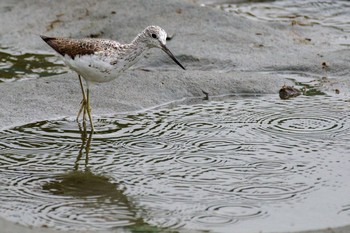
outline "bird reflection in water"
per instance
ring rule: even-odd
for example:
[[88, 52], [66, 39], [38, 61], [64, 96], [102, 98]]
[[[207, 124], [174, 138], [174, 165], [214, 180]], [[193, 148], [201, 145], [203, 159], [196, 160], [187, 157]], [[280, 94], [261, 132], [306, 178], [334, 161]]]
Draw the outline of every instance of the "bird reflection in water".
[[[88, 168], [89, 159], [89, 155], [93, 132], [87, 131], [84, 123], [82, 128], [80, 124], [79, 126], [81, 137], [81, 145], [72, 170], [62, 174], [53, 176], [51, 181], [41, 185], [44, 192], [54, 196], [52, 205], [55, 201], [60, 200], [63, 202], [67, 201], [64, 215], [67, 216], [67, 224], [71, 224], [73, 220], [68, 216], [76, 216], [79, 212], [84, 220], [86, 216], [86, 222], [73, 222], [74, 225], [83, 224], [82, 227], [92, 226], [92, 228], [99, 226], [98, 229], [118, 229], [122, 228], [124, 232], [168, 232], [168, 230], [148, 224], [139, 214], [144, 212], [143, 207], [139, 207], [129, 200], [125, 193], [125, 189], [120, 187], [119, 183], [112, 182], [110, 178], [101, 174], [95, 174]], [[79, 165], [85, 154], [84, 169], [79, 169]], [[61, 213], [56, 213], [59, 217]], [[51, 216], [56, 214], [50, 213]], [[62, 199], [58, 196], [64, 197]], [[73, 197], [67, 199], [66, 197]]]
[[[89, 155], [92, 139], [93, 133], [87, 131], [84, 123], [82, 127], [79, 123], [79, 129], [81, 136], [81, 145], [78, 154], [74, 163], [73, 170], [56, 176], [53, 181], [48, 182], [43, 185], [43, 189], [50, 192], [51, 194], [58, 195], [70, 196], [79, 197], [94, 196], [99, 197], [107, 197], [117, 199], [125, 204], [129, 206], [127, 198], [123, 193], [124, 190], [118, 189], [118, 184], [112, 183], [109, 178], [101, 174], [95, 174], [91, 172], [88, 166], [89, 160]], [[84, 169], [78, 169], [84, 157]]]
[[86, 121], [85, 123], [84, 121], [82, 126], [78, 121], [78, 125], [81, 136], [81, 146], [77, 157], [75, 163], [74, 167], [74, 171], [78, 171], [79, 167], [79, 163], [84, 153], [85, 155], [85, 164], [84, 162], [85, 171], [88, 171], [88, 165], [87, 167], [89, 160], [89, 154], [91, 145], [92, 137], [92, 131], [88, 132], [86, 126]]

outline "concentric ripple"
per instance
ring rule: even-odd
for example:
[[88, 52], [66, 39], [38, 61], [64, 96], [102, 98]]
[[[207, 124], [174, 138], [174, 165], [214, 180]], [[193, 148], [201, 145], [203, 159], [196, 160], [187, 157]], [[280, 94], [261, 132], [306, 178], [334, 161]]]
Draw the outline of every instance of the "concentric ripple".
[[197, 122], [192, 122], [186, 123], [186, 126], [192, 129], [203, 130], [213, 129], [214, 130], [220, 128], [220, 125], [210, 122], [201, 122], [195, 121]]
[[334, 130], [338, 130], [338, 122], [333, 119], [328, 119], [326, 118], [320, 119], [316, 117], [305, 117], [301, 116], [299, 117], [287, 118], [283, 119], [279, 119], [277, 123], [276, 122], [276, 127], [284, 131], [289, 131], [297, 133], [310, 133], [308, 132], [315, 133], [325, 131]]
[[[141, 229], [166, 228], [208, 230], [224, 232], [256, 231], [270, 225], [272, 231], [289, 231], [291, 212], [317, 214], [318, 219], [336, 219], [334, 225], [346, 223], [350, 220], [348, 204], [342, 195], [350, 192], [348, 181], [350, 126], [350, 108], [348, 103], [340, 99], [321, 96], [301, 97], [288, 101], [280, 101], [276, 96], [237, 97], [197, 104], [193, 106], [183, 105], [171, 108], [155, 109], [137, 113], [96, 118], [96, 134], [92, 135], [72, 119], [50, 120], [32, 123], [0, 131], [0, 216], [27, 225], [46, 226], [69, 231], [85, 229], [105, 230], [119, 227]], [[301, 215], [295, 214], [294, 222], [309, 228], [311, 222], [305, 222]], [[316, 221], [315, 228], [322, 228], [323, 221]], [[326, 199], [329, 204], [321, 205]]]
[[281, 136], [282, 137], [290, 136], [303, 137], [310, 137], [316, 140], [321, 140], [333, 137], [333, 133], [337, 134], [338, 133], [347, 129], [342, 127], [346, 126], [344, 121], [347, 116], [319, 116], [299, 115], [291, 116], [277, 115], [275, 116], [270, 116], [266, 119], [261, 119], [260, 130], [267, 131]]
[[286, 22], [288, 23], [292, 21], [301, 26], [306, 26], [321, 25], [324, 27], [329, 27], [336, 28], [342, 31], [349, 32], [350, 30], [349, 24], [350, 20], [347, 10], [350, 6], [349, 2], [345, 0], [333, 1], [309, 0], [308, 1], [292, 0], [284, 0], [282, 1], [260, 1], [256, 2], [246, 1], [241, 1], [234, 3], [222, 3], [212, 4], [217, 8], [255, 20], [270, 21]]
[[148, 139], [150, 140], [148, 140], [144, 138], [139, 140], [136, 139], [128, 141], [123, 141], [122, 146], [125, 148], [130, 150], [143, 151], [147, 150], [152, 151], [156, 151], [165, 150], [168, 146], [168, 144], [164, 142]]
[[291, 187], [283, 186], [280, 184], [269, 184], [271, 185], [266, 184], [262, 185], [263, 184], [250, 184], [252, 185], [247, 185], [239, 187], [236, 187], [229, 191], [248, 199], [265, 200], [269, 200], [273, 201], [285, 199], [289, 199], [293, 197], [298, 193], [302, 191], [304, 191], [310, 188], [312, 188], [305, 184], [301, 185], [302, 184], [295, 185], [295, 187]]
[[194, 155], [189, 155], [181, 156], [177, 157], [176, 161], [185, 165], [200, 166], [204, 166], [206, 165], [211, 166], [219, 164], [223, 164], [225, 162], [219, 157], [210, 156], [203, 154], [192, 154]]
[[241, 147], [240, 143], [232, 140], [224, 139], [205, 139], [201, 141], [196, 141], [192, 144], [200, 150], [205, 151], [211, 151], [222, 152], [230, 150], [239, 150]]
[[197, 216], [193, 219], [195, 222], [207, 225], [214, 225], [231, 224], [237, 222], [237, 220], [228, 216], [224, 216], [206, 215], [199, 215], [201, 216]]
[[218, 215], [225, 216], [229, 216], [233, 217], [237, 219], [254, 218], [260, 217], [265, 214], [263, 210], [259, 207], [247, 204], [232, 204], [222, 203], [224, 204], [211, 206], [207, 208], [207, 211], [212, 212]]

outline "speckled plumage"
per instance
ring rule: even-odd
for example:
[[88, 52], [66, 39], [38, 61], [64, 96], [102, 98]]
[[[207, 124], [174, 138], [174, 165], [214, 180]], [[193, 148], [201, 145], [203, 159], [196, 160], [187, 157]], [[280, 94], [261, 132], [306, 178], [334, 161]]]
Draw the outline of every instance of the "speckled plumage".
[[[164, 30], [157, 26], [149, 26], [141, 33], [129, 44], [122, 44], [113, 40], [103, 39], [94, 39], [90, 38], [82, 39], [74, 39], [42, 36], [43, 40], [62, 56], [66, 64], [73, 70], [82, 76], [88, 83], [99, 82], [108, 82], [118, 77], [123, 72], [139, 60], [140, 56], [144, 51], [153, 47], [158, 47], [164, 50], [163, 45], [167, 51], [169, 51], [165, 46], [167, 34]], [[171, 54], [172, 59], [183, 68], [184, 68]], [[156, 34], [157, 38], [151, 36]]]
[[[151, 48], [157, 47], [161, 49], [166, 53], [183, 69], [185, 69], [177, 60], [166, 46], [166, 40], [167, 34], [163, 29], [157, 26], [147, 26], [130, 44], [122, 44], [113, 40], [103, 39], [94, 39], [90, 38], [82, 39], [76, 39], [41, 36], [41, 38], [57, 52], [62, 56], [64, 61], [72, 70], [76, 71], [79, 77], [83, 93], [83, 98], [82, 105], [78, 114], [78, 119], [82, 110], [84, 110], [84, 120], [86, 112], [89, 116], [91, 125], [93, 131], [93, 126], [90, 113], [89, 100], [89, 84], [96, 82], [107, 82], [116, 78], [127, 69], [138, 61], [143, 52]], [[87, 84], [87, 98], [81, 82], [80, 75], [84, 78]]]

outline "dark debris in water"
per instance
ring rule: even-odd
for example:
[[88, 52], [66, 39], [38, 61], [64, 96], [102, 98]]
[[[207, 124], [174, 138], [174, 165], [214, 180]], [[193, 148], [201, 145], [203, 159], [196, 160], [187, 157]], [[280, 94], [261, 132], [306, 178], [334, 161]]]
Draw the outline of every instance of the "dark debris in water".
[[[324, 95], [327, 93], [322, 92], [320, 88], [321, 86], [322, 88], [323, 84], [329, 82], [328, 78], [327, 77], [323, 77], [321, 78], [316, 80], [312, 80], [312, 82], [304, 83], [306, 82], [300, 82], [293, 79], [292, 79], [296, 86], [300, 87], [299, 88], [292, 86], [283, 85], [279, 91], [279, 97], [284, 100], [296, 97], [301, 95], [310, 96]], [[337, 95], [338, 94], [340, 93], [339, 89], [335, 89], [334, 91]]]
[[285, 85], [280, 89], [279, 94], [280, 98], [283, 99], [288, 99], [299, 96], [302, 92], [298, 89], [294, 87]]
[[204, 99], [202, 100], [209, 100], [209, 93], [206, 91], [202, 90], [202, 93], [206, 96], [202, 98]]

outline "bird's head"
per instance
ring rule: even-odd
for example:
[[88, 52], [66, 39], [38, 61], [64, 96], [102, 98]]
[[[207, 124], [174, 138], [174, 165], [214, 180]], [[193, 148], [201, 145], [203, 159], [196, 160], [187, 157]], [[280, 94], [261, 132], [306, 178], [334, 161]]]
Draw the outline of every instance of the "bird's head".
[[146, 41], [147, 47], [152, 48], [156, 47], [161, 49], [171, 57], [181, 68], [185, 70], [185, 69], [181, 64], [170, 51], [166, 46], [167, 33], [166, 33], [164, 29], [163, 29], [158, 26], [148, 26], [143, 32], [145, 43]]
[[166, 42], [167, 34], [164, 29], [163, 29], [158, 26], [148, 26], [144, 31], [144, 35], [146, 36], [147, 42], [147, 46], [151, 48], [154, 47], [156, 47], [161, 48], [161, 47], [166, 45]]

